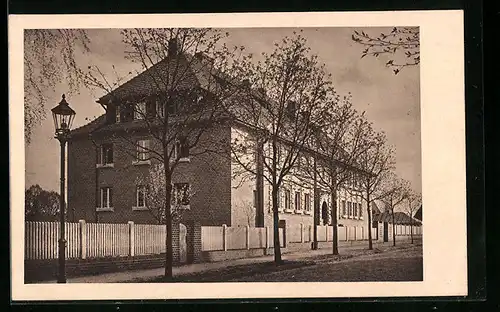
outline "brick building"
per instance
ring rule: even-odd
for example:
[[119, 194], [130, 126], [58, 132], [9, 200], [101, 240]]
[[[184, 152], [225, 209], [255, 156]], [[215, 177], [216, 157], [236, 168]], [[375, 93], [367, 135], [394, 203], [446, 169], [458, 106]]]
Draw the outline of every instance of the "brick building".
[[[72, 137], [68, 144], [68, 218], [75, 220], [83, 219], [88, 222], [123, 223], [130, 221], [137, 223], [154, 223], [158, 222], [146, 206], [144, 198], [145, 187], [137, 183], [137, 178], [148, 173], [155, 160], [150, 160], [140, 147], [151, 144], [144, 118], [133, 111], [153, 112], [155, 116], [159, 116], [158, 101], [147, 92], [148, 77], [142, 73], [114, 90], [114, 101], [110, 101], [107, 95], [96, 101], [106, 109], [106, 113], [87, 124], [72, 131]], [[244, 129], [236, 122], [218, 124], [203, 133], [198, 145], [191, 150], [184, 149], [181, 143], [174, 152], [182, 154], [172, 179], [176, 188], [188, 185], [193, 195], [184, 203], [185, 209], [181, 222], [197, 222], [202, 225], [255, 226], [272, 226], [271, 187], [261, 179], [256, 178], [244, 181], [234, 175], [237, 166], [223, 153], [197, 153], [197, 149], [216, 144], [224, 150], [229, 149], [231, 142]], [[280, 191], [280, 222], [289, 225], [301, 223], [305, 225], [320, 224], [331, 224], [331, 196], [326, 191], [314, 190], [312, 183], [299, 186], [288, 180]], [[337, 195], [338, 219], [339, 225], [366, 227], [367, 210], [360, 197], [341, 189]], [[193, 85], [203, 87], [205, 75], [193, 70], [189, 79]], [[116, 138], [116, 133], [131, 133], [128, 138], [132, 145]], [[159, 72], [168, 60], [163, 60], [148, 70]], [[185, 56], [190, 58], [190, 66], [196, 66], [197, 57]], [[356, 188], [358, 184], [353, 180], [349, 187]]]

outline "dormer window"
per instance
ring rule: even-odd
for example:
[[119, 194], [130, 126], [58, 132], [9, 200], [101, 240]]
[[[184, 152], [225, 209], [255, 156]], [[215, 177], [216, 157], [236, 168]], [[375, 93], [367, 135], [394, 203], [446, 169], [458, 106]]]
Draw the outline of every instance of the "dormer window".
[[116, 115], [115, 122], [118, 123], [121, 121], [121, 115], [120, 106], [115, 106], [115, 113]]
[[125, 122], [132, 121], [134, 117], [134, 106], [130, 104], [125, 104], [127, 105], [121, 106], [120, 111], [120, 120], [121, 122]]
[[163, 118], [165, 117], [164, 104], [164, 102], [160, 99], [156, 99], [156, 113], [158, 117]]
[[146, 115], [146, 102], [140, 102], [136, 104], [135, 103], [134, 115], [134, 119], [137, 120], [145, 119]]

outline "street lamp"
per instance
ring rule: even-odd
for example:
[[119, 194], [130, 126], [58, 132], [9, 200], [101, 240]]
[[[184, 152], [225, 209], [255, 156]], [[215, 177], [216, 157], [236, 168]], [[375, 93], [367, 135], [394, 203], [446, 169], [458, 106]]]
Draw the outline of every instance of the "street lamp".
[[65, 258], [65, 249], [66, 245], [65, 234], [65, 198], [64, 194], [65, 188], [65, 146], [68, 139], [72, 122], [76, 113], [73, 109], [71, 109], [65, 99], [65, 95], [63, 93], [62, 99], [58, 105], [51, 110], [55, 126], [55, 138], [59, 140], [61, 148], [61, 168], [60, 191], [60, 237], [58, 243], [59, 248], [58, 252], [59, 272], [57, 280], [58, 283], [66, 283]]

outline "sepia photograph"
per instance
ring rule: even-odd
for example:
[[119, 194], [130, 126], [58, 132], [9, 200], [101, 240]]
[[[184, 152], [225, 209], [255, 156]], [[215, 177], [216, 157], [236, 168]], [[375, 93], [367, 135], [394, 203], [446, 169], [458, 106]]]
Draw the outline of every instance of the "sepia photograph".
[[22, 29], [24, 105], [24, 210], [19, 212], [23, 222], [23, 283], [27, 285], [121, 283], [190, 285], [255, 284], [304, 282], [313, 283], [347, 282], [384, 284], [388, 282], [424, 282], [427, 213], [423, 219], [423, 170], [421, 68], [421, 26], [396, 24], [380, 26], [186, 27], [33, 27]]

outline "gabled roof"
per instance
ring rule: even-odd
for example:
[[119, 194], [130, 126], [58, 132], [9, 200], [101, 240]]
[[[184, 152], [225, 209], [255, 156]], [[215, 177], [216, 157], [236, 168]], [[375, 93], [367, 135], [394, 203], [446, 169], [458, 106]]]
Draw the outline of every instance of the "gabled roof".
[[[394, 224], [411, 225], [409, 224], [415, 225], [419, 225], [422, 223], [421, 222], [415, 219], [410, 217], [410, 216], [403, 212], [394, 212]], [[393, 217], [389, 211], [384, 212], [373, 216], [374, 221], [380, 222], [384, 222], [393, 223]]]
[[418, 220], [422, 221], [422, 204], [419, 209], [418, 209], [414, 215], [414, 218]]
[[210, 59], [200, 53], [194, 56], [186, 53], [183, 53], [176, 57], [168, 57], [158, 62], [96, 101], [106, 106], [112, 99], [138, 98], [156, 94], [161, 91], [165, 91], [166, 87], [171, 88], [173, 84], [167, 83], [167, 78], [174, 76], [180, 77], [178, 83], [180, 83], [174, 87], [178, 89], [190, 88], [197, 86], [206, 89], [218, 81], [213, 76], [217, 74], [211, 63]]
[[[218, 74], [213, 67], [209, 58], [200, 53], [194, 56], [186, 53], [182, 53], [177, 58], [169, 57], [165, 58], [146, 70], [116, 88], [116, 89], [97, 100], [99, 104], [107, 105], [111, 99], [131, 99], [144, 97], [155, 94], [162, 90], [165, 86], [164, 79], [175, 71], [185, 71], [182, 75], [178, 89], [189, 88], [196, 86], [209, 90], [219, 87], [220, 84], [214, 75]], [[84, 134], [88, 134], [95, 131], [129, 130], [129, 128], [140, 128], [145, 124], [136, 122], [132, 123], [106, 124], [106, 113], [96, 119], [85, 125], [72, 131], [72, 135], [78, 136]]]
[[381, 213], [380, 209], [379, 209], [377, 204], [374, 202], [372, 202], [372, 206], [371, 207], [372, 213], [373, 215], [377, 215]]
[[106, 125], [106, 118], [105, 114], [103, 114], [98, 117], [90, 122], [78, 128], [76, 128], [71, 131], [71, 137], [80, 136], [85, 134], [89, 134], [98, 129]]

